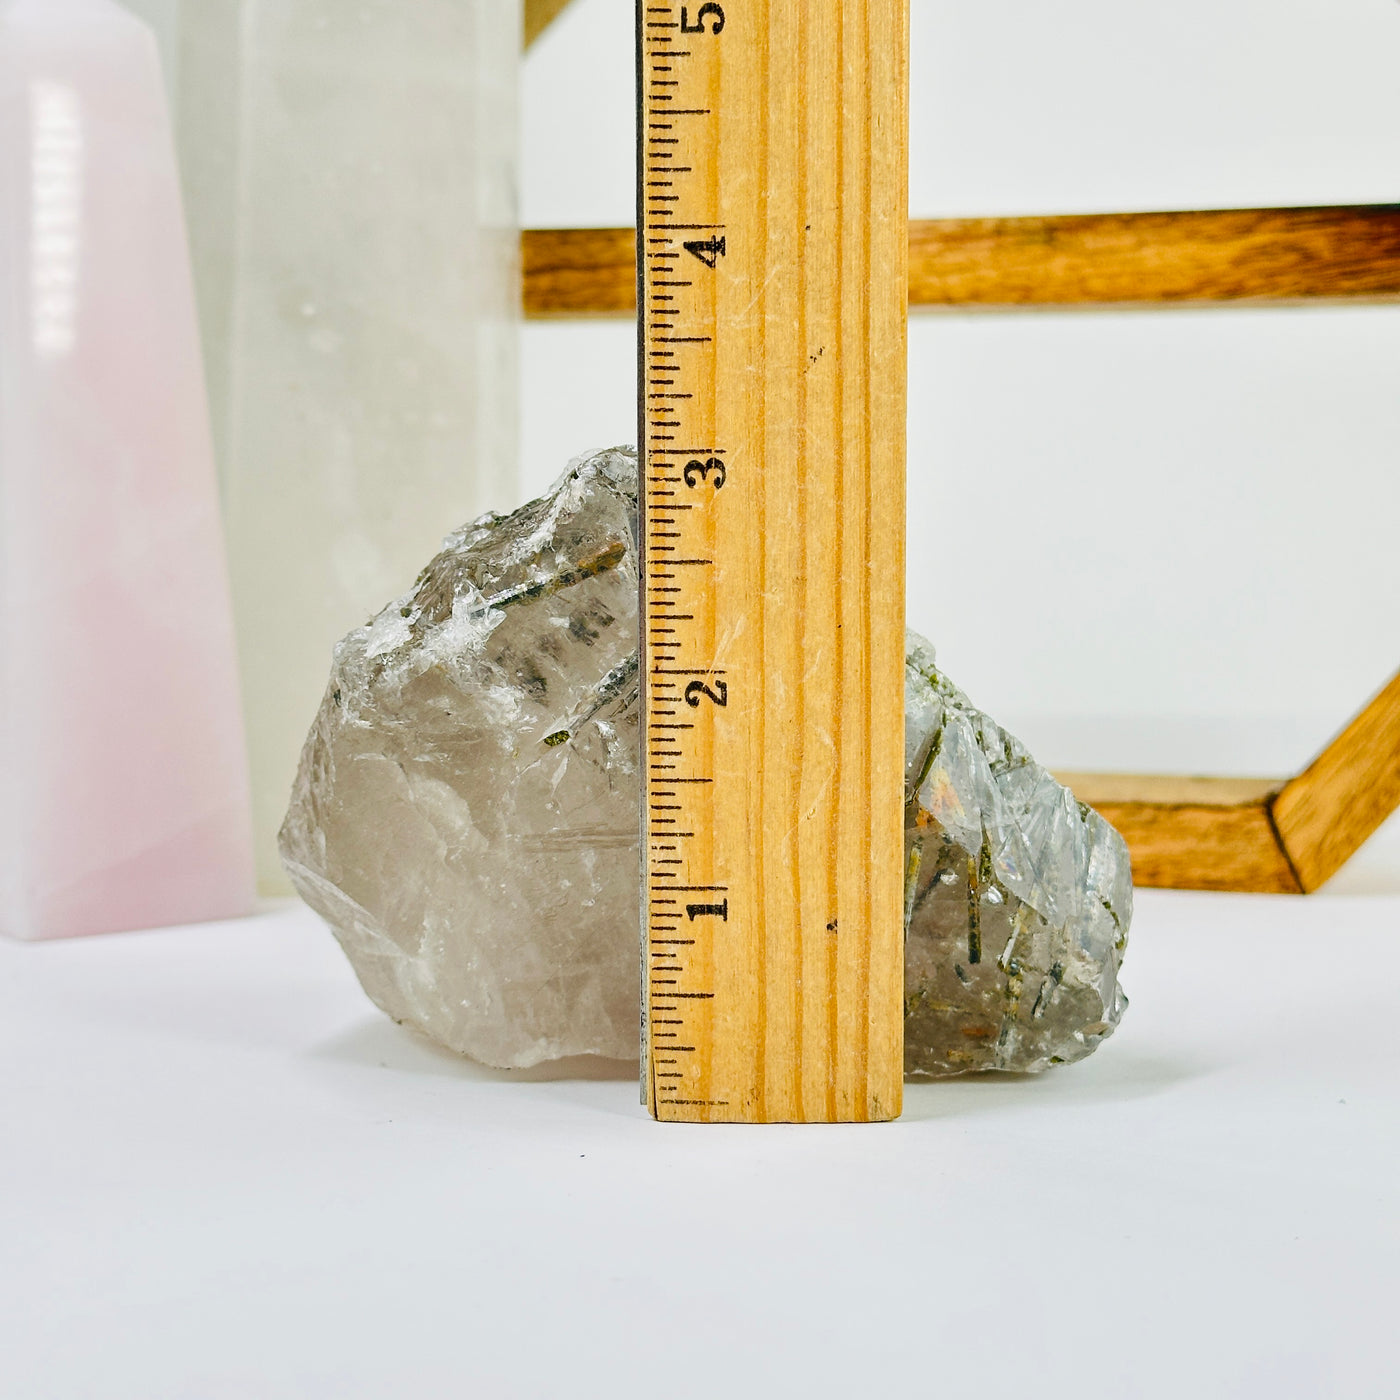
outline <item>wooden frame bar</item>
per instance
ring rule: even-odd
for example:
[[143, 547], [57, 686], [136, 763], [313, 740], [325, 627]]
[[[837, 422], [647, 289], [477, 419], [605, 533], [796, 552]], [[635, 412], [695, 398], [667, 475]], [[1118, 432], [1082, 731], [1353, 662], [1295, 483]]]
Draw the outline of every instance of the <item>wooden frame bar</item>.
[[[1048, 308], [1141, 307], [1230, 303], [1299, 303], [1400, 300], [1400, 205], [915, 221], [910, 224], [910, 307], [961, 311]], [[531, 317], [635, 314], [635, 233], [629, 229], [526, 230], [521, 237], [525, 314]]]

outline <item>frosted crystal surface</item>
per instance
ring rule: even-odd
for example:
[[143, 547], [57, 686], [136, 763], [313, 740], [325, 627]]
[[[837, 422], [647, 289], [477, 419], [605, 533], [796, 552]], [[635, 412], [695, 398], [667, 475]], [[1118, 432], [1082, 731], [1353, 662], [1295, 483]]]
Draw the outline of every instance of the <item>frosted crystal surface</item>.
[[[575, 461], [550, 494], [507, 516], [487, 515], [450, 537], [410, 592], [338, 644], [326, 695], [307, 741], [281, 840], [283, 860], [300, 894], [329, 921], [371, 998], [395, 1019], [487, 1064], [516, 1068], [579, 1053], [634, 1057], [638, 1036], [639, 734], [635, 453], [619, 448]], [[1089, 1053], [1116, 1025], [1126, 1003], [1116, 983], [1132, 905], [1125, 844], [936, 671], [931, 647], [911, 633], [906, 676], [908, 726], [906, 1068], [919, 1075], [982, 1069], [1034, 1070]]]

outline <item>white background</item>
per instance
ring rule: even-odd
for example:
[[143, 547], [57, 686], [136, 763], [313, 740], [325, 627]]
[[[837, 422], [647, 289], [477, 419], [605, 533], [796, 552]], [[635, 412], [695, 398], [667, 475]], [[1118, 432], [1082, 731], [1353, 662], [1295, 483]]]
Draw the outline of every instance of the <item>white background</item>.
[[1042, 1076], [908, 1085], [904, 1118], [883, 1127], [702, 1127], [653, 1125], [637, 1103], [636, 1066], [576, 1062], [526, 1074], [488, 1071], [426, 1044], [373, 1009], [320, 921], [300, 906], [251, 922], [38, 947], [0, 943], [0, 1395], [6, 1400], [781, 1400], [1099, 1400], [1392, 1400], [1400, 1391], [1394, 1308], [1400, 1289], [1400, 1137], [1392, 977], [1400, 898], [1367, 896], [1352, 870], [1315, 898], [1142, 893], [1124, 976], [1133, 1003], [1118, 1033], [1085, 1063]]
[[[909, 616], [974, 700], [1021, 734], [1043, 761], [1063, 767], [1285, 774], [1293, 771], [1400, 666], [1400, 307], [965, 317], [915, 315], [910, 334]], [[912, 214], [917, 217], [1392, 201], [1400, 198], [1400, 10], [1394, 0], [1179, 0], [1160, 6], [1100, 0], [912, 0]], [[620, 225], [633, 222], [631, 4], [626, 0], [576, 0], [525, 59], [522, 219], [527, 226]], [[635, 438], [634, 344], [630, 322], [530, 323], [524, 330], [522, 443], [528, 493], [543, 489], [575, 452]]]

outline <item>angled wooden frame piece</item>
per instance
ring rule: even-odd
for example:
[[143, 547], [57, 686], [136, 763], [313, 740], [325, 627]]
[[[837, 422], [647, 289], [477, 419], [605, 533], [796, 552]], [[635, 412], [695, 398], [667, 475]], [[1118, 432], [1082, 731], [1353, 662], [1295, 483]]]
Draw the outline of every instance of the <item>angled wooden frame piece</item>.
[[568, 4], [570, 0], [524, 0], [524, 45], [527, 49], [553, 21]]
[[1280, 893], [1311, 893], [1337, 872], [1400, 804], [1400, 677], [1398, 673], [1302, 773], [1288, 781], [1061, 773], [1056, 775], [1121, 831], [1131, 849], [1135, 883], [1146, 886]]
[[[910, 224], [910, 306], [964, 313], [1016, 309], [1164, 308], [1188, 305], [1361, 303], [1400, 301], [1400, 205], [1359, 206], [919, 221]], [[1063, 773], [1057, 775], [1123, 833], [1131, 850], [1135, 883], [1146, 886], [1277, 893], [1312, 893], [1341, 868], [1400, 803], [1400, 677], [1398, 673], [1302, 773], [1288, 780]], [[525, 230], [522, 236], [523, 305], [527, 318], [634, 316], [636, 290], [634, 229]], [[569, 0], [525, 0], [527, 45], [565, 7]]]

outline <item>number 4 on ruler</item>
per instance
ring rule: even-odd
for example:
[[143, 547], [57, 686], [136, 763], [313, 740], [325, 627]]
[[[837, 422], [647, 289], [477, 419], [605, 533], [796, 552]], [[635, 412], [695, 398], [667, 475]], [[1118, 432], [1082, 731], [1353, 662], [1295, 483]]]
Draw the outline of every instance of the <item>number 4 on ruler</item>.
[[684, 249], [696, 257], [708, 267], [714, 269], [717, 265], [718, 259], [726, 255], [726, 238], [721, 236], [705, 240], [692, 240], [683, 243]]

